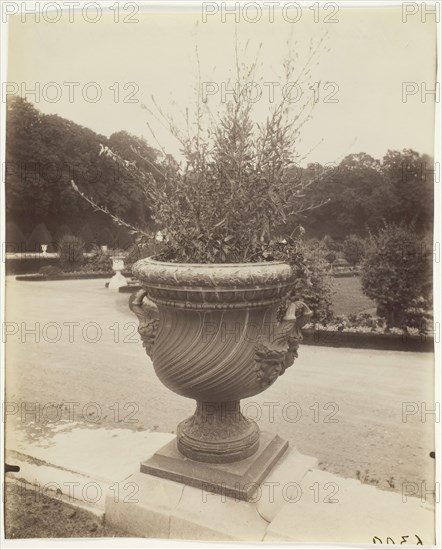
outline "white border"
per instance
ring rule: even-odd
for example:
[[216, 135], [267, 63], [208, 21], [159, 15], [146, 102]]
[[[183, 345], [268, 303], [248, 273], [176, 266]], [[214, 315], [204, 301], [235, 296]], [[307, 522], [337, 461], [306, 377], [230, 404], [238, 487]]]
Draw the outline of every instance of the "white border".
[[[245, 549], [258, 548], [301, 548], [324, 549], [351, 548], [373, 548], [372, 544], [329, 545], [297, 543], [277, 544], [222, 543], [205, 543], [132, 538], [124, 539], [38, 539], [16, 540], [4, 539], [4, 516], [0, 513], [0, 536], [1, 548], [10, 549], [22, 549], [61, 548], [66, 549], [91, 548], [103, 549], [112, 548], [181, 548], [185, 549], [200, 548], [228, 549], [240, 547]], [[435, 342], [435, 402], [441, 403], [441, 325], [442, 301], [441, 286], [442, 274], [440, 252], [438, 260], [434, 262], [434, 322], [439, 322], [437, 342]], [[8, 26], [3, 20], [3, 11], [6, 4], [16, 4], [19, 10], [25, 6], [27, 13], [48, 4], [57, 4], [63, 9], [64, 1], [9, 1], [1, 0], [0, 5], [1, 14], [0, 27], [0, 85], [7, 80], [7, 48]], [[441, 106], [439, 101], [436, 105], [436, 118], [434, 158], [439, 167], [438, 181], [435, 182], [435, 201], [434, 242], [439, 244], [439, 251], [442, 245], [441, 212], [442, 197], [441, 188], [441, 150], [442, 146], [441, 133]], [[164, 12], [173, 10], [191, 12], [200, 11], [203, 1], [180, 1], [166, 0], [160, 1], [138, 0], [133, 3], [139, 4], [143, 11]], [[4, 186], [5, 130], [5, 122], [6, 106], [5, 102], [0, 102], [0, 157], [1, 163], [0, 210], [0, 227], [1, 243], [5, 242], [5, 216], [4, 212], [5, 196]], [[373, 0], [369, 1], [338, 0], [334, 2], [341, 8], [359, 7], [363, 8], [390, 7], [397, 7], [404, 3], [398, 0], [392, 1]], [[442, 484], [440, 423], [435, 425], [436, 439], [436, 483]], [[2, 258], [0, 270], [1, 277], [0, 300], [0, 311], [1, 327], [3, 327], [5, 310], [4, 263]], [[441, 548], [441, 536], [440, 501], [436, 508], [436, 546], [431, 548]], [[441, 22], [439, 21], [437, 30], [438, 40], [438, 51], [437, 82], [440, 83], [442, 50], [441, 45]], [[4, 476], [4, 434], [2, 421], [2, 430], [0, 441], [2, 480], [2, 492]], [[109, 10], [110, 5], [115, 4], [115, 0], [97, 0], [104, 12]], [[4, 368], [2, 369], [0, 388], [3, 402], [5, 394]], [[318, 2], [297, 0], [296, 4], [307, 8]], [[232, 7], [239, 2], [227, 0], [215, 2]], [[441, 1], [424, 2], [427, 6], [440, 5]], [[4, 366], [5, 355], [2, 345], [0, 360]], [[268, 9], [262, 0], [256, 0], [253, 4], [262, 4], [264, 9]], [[377, 548], [392, 548], [392, 545], [376, 545]], [[407, 548], [425, 548], [427, 547], [406, 545]], [[122, 0], [120, 4], [126, 4], [129, 0]], [[326, 4], [327, 0], [321, 0], [319, 4]], [[286, 0], [279, 0], [280, 7]], [[414, 2], [420, 6], [423, 2]]]

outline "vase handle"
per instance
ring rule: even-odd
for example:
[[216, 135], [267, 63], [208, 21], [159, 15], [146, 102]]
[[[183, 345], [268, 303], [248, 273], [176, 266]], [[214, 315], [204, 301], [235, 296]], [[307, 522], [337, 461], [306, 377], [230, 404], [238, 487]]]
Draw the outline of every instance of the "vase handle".
[[142, 289], [131, 295], [129, 301], [130, 310], [135, 313], [139, 320], [139, 324], [138, 331], [142, 340], [146, 353], [151, 359], [154, 345], [159, 326], [159, 312], [157, 306], [148, 298], [146, 290]]
[[281, 321], [275, 328], [270, 337], [264, 337], [259, 339], [255, 352], [255, 364], [257, 368], [258, 377], [263, 388], [268, 387], [291, 366], [298, 355], [297, 351], [302, 340], [302, 328], [310, 319], [312, 315], [312, 311], [303, 301], [289, 302], [285, 315]]

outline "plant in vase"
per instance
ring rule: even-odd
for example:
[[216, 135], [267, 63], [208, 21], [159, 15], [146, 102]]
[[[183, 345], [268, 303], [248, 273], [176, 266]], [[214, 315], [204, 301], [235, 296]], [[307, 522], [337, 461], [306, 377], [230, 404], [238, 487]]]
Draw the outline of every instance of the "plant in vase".
[[[301, 328], [310, 319], [311, 311], [300, 299], [309, 276], [303, 252], [301, 220], [318, 204], [306, 203], [305, 188], [313, 182], [297, 177], [297, 164], [301, 160], [295, 145], [314, 104], [314, 98], [309, 98], [292, 118], [289, 98], [284, 97], [273, 108], [262, 125], [253, 123], [253, 103], [248, 100], [244, 89], [255, 73], [256, 63], [244, 68], [236, 59], [237, 85], [232, 97], [215, 116], [198, 95], [195, 122], [182, 133], [171, 118], [157, 107], [156, 115], [180, 142], [184, 163], [182, 167], [168, 154], [148, 172], [126, 162], [112, 151], [108, 154], [142, 184], [157, 229], [162, 235], [161, 250], [156, 256], [142, 259], [134, 264], [133, 272], [144, 288], [130, 299], [130, 306], [140, 319], [139, 331], [158, 378], [170, 389], [180, 395], [196, 400], [196, 414], [178, 424], [176, 445], [180, 455], [202, 463], [227, 463], [265, 455], [260, 470], [262, 476], [286, 450], [288, 444], [277, 436], [261, 436], [257, 424], [241, 415], [240, 400], [264, 391], [293, 364], [301, 338]], [[167, 476], [162, 466], [148, 461], [143, 470], [177, 480], [183, 475], [173, 450], [169, 450]], [[114, 216], [114, 220], [139, 235], [139, 241], [155, 239], [155, 233], [143, 232]], [[294, 64], [288, 60], [284, 65], [286, 82], [293, 82]], [[308, 82], [308, 63], [297, 77], [297, 82]], [[310, 61], [318, 55], [322, 45], [322, 40], [310, 53]], [[96, 208], [109, 212], [85, 197]]]

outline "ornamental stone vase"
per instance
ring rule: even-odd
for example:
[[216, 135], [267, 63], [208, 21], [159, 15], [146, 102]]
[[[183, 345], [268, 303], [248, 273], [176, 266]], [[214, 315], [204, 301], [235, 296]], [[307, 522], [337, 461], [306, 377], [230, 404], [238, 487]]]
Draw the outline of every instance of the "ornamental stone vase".
[[182, 421], [177, 427], [177, 447], [179, 452], [187, 458], [206, 463], [228, 463], [242, 460], [254, 454], [259, 446], [260, 432], [256, 423], [244, 417], [240, 409], [240, 400], [260, 393], [271, 385], [293, 364], [301, 338], [301, 326], [307, 322], [312, 313], [303, 302], [289, 302], [288, 297], [294, 282], [294, 275], [289, 265], [281, 262], [238, 264], [183, 264], [158, 261], [153, 258], [139, 260], [133, 267], [134, 276], [140, 281], [142, 289], [131, 297], [130, 306], [140, 321], [139, 330], [146, 352], [151, 357], [156, 374], [164, 385], [177, 394], [196, 400], [196, 411], [191, 417]]
[[127, 279], [123, 276], [121, 272], [124, 268], [124, 261], [120, 259], [114, 259], [112, 267], [116, 274], [110, 279], [108, 286], [109, 289], [118, 291], [122, 287], [127, 285]]

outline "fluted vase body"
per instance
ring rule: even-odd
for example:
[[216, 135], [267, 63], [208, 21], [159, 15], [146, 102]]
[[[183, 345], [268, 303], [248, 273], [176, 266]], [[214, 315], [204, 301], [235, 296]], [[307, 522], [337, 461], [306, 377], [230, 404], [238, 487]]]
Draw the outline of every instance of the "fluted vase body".
[[137, 262], [132, 269], [144, 289], [135, 299], [131, 306], [140, 319], [140, 331], [146, 351], [152, 359], [155, 371], [162, 383], [177, 394], [197, 400], [196, 413], [177, 427], [178, 449], [187, 457], [208, 462], [228, 462], [242, 459], [256, 452], [259, 441], [259, 429], [255, 423], [245, 418], [240, 411], [239, 400], [263, 392], [293, 363], [299, 343], [300, 331], [294, 318], [284, 322], [279, 319], [281, 309], [294, 282], [293, 273], [289, 265], [281, 262], [272, 262], [248, 264], [185, 264], [162, 262], [149, 257]]

